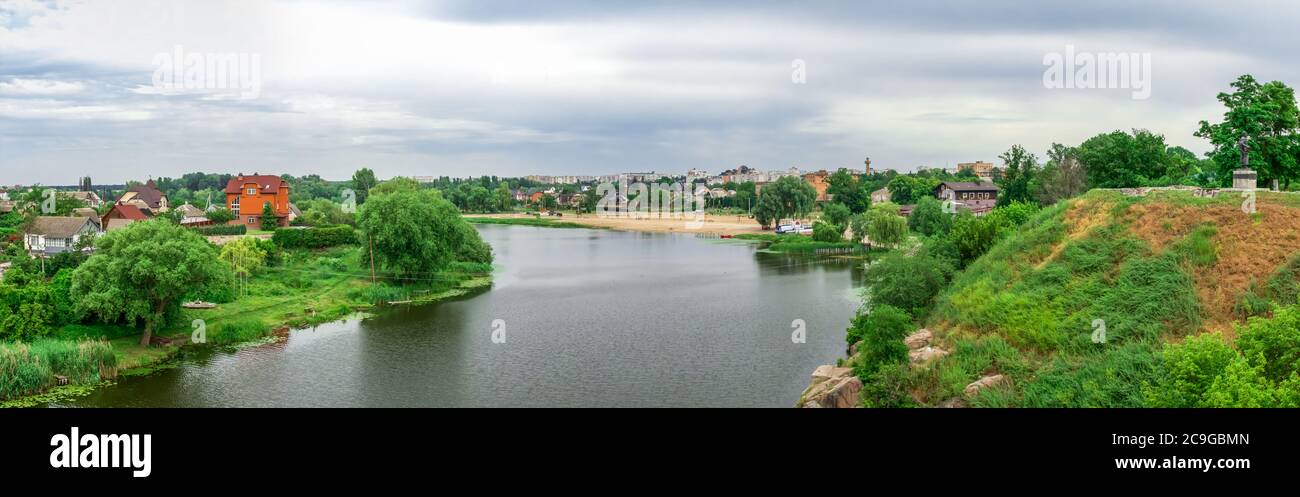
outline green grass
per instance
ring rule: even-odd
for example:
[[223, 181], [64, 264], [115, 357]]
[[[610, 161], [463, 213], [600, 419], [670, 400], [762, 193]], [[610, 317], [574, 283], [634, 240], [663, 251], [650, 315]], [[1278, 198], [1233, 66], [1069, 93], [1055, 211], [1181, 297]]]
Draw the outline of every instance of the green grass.
[[781, 235], [765, 233], [745, 233], [735, 235], [734, 239], [766, 243], [762, 250], [771, 252], [792, 253], [811, 253], [825, 249], [850, 249], [856, 253], [865, 253], [869, 252], [860, 243], [850, 242], [825, 242], [815, 241], [806, 236], [790, 234], [786, 235]]
[[[263, 343], [283, 328], [304, 327], [338, 320], [392, 301], [381, 297], [396, 296], [400, 299], [423, 303], [463, 295], [491, 284], [490, 264], [454, 262], [440, 273], [419, 278], [398, 278], [381, 276], [378, 285], [372, 286], [361, 248], [345, 246], [319, 250], [285, 251], [281, 265], [266, 268], [240, 285], [232, 302], [220, 304], [214, 309], [182, 309], [174, 323], [158, 331], [158, 335], [185, 341], [193, 335], [192, 321], [199, 318], [204, 322], [207, 346], [234, 346]], [[79, 384], [87, 384], [116, 376], [117, 370], [146, 373], [172, 359], [179, 351], [178, 345], [142, 347], [139, 343], [140, 330], [125, 324], [70, 324], [56, 331], [54, 339], [39, 341], [30, 345], [0, 344], [0, 399], [34, 395], [53, 386], [53, 374], [63, 374]], [[104, 375], [94, 378], [90, 364], [107, 364]]]
[[541, 227], [562, 228], [584, 228], [599, 229], [599, 227], [585, 225], [580, 223], [535, 217], [521, 218], [468, 217], [462, 218], [469, 223], [480, 224], [517, 225]]

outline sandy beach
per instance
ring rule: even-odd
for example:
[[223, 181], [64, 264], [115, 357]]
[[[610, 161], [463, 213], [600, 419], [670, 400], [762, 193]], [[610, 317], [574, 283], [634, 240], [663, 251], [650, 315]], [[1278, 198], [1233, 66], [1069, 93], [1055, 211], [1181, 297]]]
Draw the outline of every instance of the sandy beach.
[[[723, 216], [706, 215], [702, 226], [694, 227], [688, 222], [693, 219], [681, 219], [657, 218], [639, 219], [616, 217], [601, 217], [594, 214], [585, 214], [579, 215], [567, 212], [561, 217], [543, 215], [542, 219], [575, 223], [593, 227], [632, 231], [701, 233], [724, 234], [763, 233], [757, 222], [744, 216], [727, 215]], [[467, 217], [510, 218], [529, 218], [533, 216], [520, 213], [511, 213], [507, 214], [495, 214], [467, 215]]]

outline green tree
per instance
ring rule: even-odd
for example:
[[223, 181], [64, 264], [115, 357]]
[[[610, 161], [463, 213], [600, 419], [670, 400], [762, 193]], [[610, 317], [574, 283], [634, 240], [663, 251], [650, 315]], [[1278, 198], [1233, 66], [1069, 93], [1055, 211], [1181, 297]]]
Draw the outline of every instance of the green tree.
[[497, 186], [494, 197], [494, 210], [498, 212], [505, 212], [511, 210], [514, 201], [513, 196], [508, 185], [504, 182], [500, 182]]
[[774, 195], [765, 195], [758, 197], [758, 201], [753, 210], [753, 214], [756, 221], [765, 229], [780, 221], [782, 205], [779, 198]]
[[996, 204], [1000, 206], [1007, 205], [1012, 202], [1030, 202], [1034, 200], [1032, 194], [1035, 187], [1034, 183], [1038, 170], [1037, 159], [1034, 154], [1027, 152], [1021, 145], [1015, 145], [998, 157], [1004, 162], [1004, 171], [999, 186], [1001, 190], [998, 194]]
[[478, 254], [476, 262], [491, 262], [491, 252], [483, 250], [486, 246], [473, 228], [464, 221], [455, 205], [433, 190], [418, 190], [401, 189], [391, 193], [373, 195], [360, 211], [358, 224], [373, 246], [374, 256], [385, 270], [404, 276], [426, 278], [443, 269], [461, 254]]
[[1119, 130], [1110, 133], [1100, 134], [1089, 139], [1079, 146], [1076, 152], [1077, 159], [1085, 166], [1090, 186], [1096, 188], [1125, 188], [1146, 186], [1165, 175], [1170, 163], [1164, 137], [1146, 130], [1134, 130], [1130, 134]]
[[1222, 182], [1226, 185], [1232, 171], [1240, 166], [1240, 151], [1237, 144], [1241, 136], [1246, 136], [1249, 147], [1250, 167], [1258, 171], [1262, 185], [1275, 179], [1288, 188], [1291, 181], [1300, 174], [1300, 114], [1293, 89], [1279, 81], [1261, 84], [1250, 75], [1243, 75], [1231, 84], [1232, 93], [1219, 93], [1217, 98], [1226, 108], [1222, 122], [1213, 125], [1201, 120], [1195, 136], [1209, 139], [1214, 148], [1208, 155], [1215, 164]]
[[802, 218], [812, 211], [817, 195], [816, 188], [799, 178], [791, 176], [785, 176], [763, 187], [760, 194], [759, 203], [765, 209], [769, 219], [777, 223], [784, 218]]
[[829, 176], [826, 193], [831, 196], [832, 200], [847, 207], [851, 213], [863, 213], [870, 205], [870, 194], [864, 188], [862, 183], [844, 168], [840, 168]]
[[231, 285], [234, 277], [229, 266], [220, 261], [217, 249], [193, 231], [168, 222], [153, 220], [128, 224], [123, 228], [109, 232], [97, 240], [95, 254], [73, 272], [71, 291], [79, 316], [94, 315], [106, 323], [124, 319], [131, 322], [143, 321], [145, 325], [140, 343], [147, 346], [153, 331], [164, 325], [169, 312], [177, 310], [182, 299], [189, 293], [199, 291], [210, 285]]
[[265, 266], [267, 254], [260, 246], [257, 238], [251, 237], [242, 237], [222, 245], [219, 258], [231, 266], [236, 276], [245, 278], [250, 277], [258, 270]]
[[375, 174], [370, 168], [361, 168], [354, 173], [351, 179], [352, 183], [352, 187], [356, 195], [357, 204], [362, 204], [370, 197], [370, 190], [378, 184]]
[[1088, 181], [1087, 174], [1083, 166], [1076, 158], [1077, 149], [1054, 142], [1047, 152], [1048, 160], [1040, 172], [1034, 190], [1034, 197], [1041, 205], [1050, 205], [1065, 199], [1073, 198], [1087, 191], [1088, 187]]
[[845, 205], [838, 202], [825, 204], [822, 208], [822, 219], [830, 224], [838, 226], [842, 228], [847, 226], [851, 215], [850, 208]]
[[865, 213], [866, 221], [864, 226], [868, 239], [873, 246], [888, 247], [893, 247], [905, 240], [908, 234], [908, 225], [907, 220], [898, 214], [898, 207], [893, 204], [886, 203], [875, 205]]
[[953, 214], [944, 212], [942, 202], [930, 196], [921, 199], [913, 209], [908, 219], [908, 225], [910, 229], [926, 236], [941, 235], [947, 233], [951, 225]]
[[941, 181], [937, 178], [929, 177], [920, 177], [913, 175], [902, 175], [893, 177], [888, 183], [888, 188], [890, 192], [892, 202], [901, 205], [909, 205], [917, 203], [922, 198], [934, 195], [934, 191]]
[[279, 220], [278, 219], [275, 211], [270, 202], [265, 202], [261, 213], [260, 222], [260, 229], [264, 231], [273, 231], [277, 229]]

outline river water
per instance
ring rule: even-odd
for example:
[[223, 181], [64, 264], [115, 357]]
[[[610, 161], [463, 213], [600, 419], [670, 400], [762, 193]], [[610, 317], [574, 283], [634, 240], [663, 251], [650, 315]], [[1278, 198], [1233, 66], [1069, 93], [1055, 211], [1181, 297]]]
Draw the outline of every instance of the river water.
[[[859, 303], [860, 261], [762, 252], [753, 244], [688, 235], [490, 225], [477, 227], [495, 251], [497, 268], [491, 289], [451, 301], [384, 312], [378, 316], [337, 322], [291, 332], [283, 342], [234, 350], [201, 350], [186, 354], [176, 367], [145, 376], [120, 378], [115, 384], [63, 404], [73, 406], [281, 407], [572, 406], [585, 407], [662, 406], [784, 407], [793, 405], [815, 367], [844, 355], [844, 331]], [[796, 320], [802, 320], [806, 343], [792, 343]]]

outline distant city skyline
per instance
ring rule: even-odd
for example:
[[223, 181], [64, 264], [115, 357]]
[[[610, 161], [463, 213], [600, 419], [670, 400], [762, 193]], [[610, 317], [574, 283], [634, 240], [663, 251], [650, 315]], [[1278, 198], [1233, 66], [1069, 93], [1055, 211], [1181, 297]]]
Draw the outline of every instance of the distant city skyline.
[[[177, 1], [146, 8], [126, 8], [114, 2], [50, 3], [32, 0], [0, 0], [0, 184], [72, 185], [88, 174], [99, 185], [182, 175], [188, 172], [234, 173], [256, 171], [343, 180], [364, 166], [382, 178], [405, 176], [601, 175], [632, 171], [719, 171], [745, 164], [760, 170], [860, 168], [869, 155], [876, 169], [950, 168], [961, 162], [993, 161], [1015, 143], [1043, 158], [1051, 142], [1075, 145], [1098, 133], [1142, 127], [1164, 135], [1169, 143], [1203, 154], [1210, 145], [1192, 134], [1200, 120], [1219, 121], [1224, 111], [1214, 97], [1241, 73], [1300, 86], [1300, 68], [1292, 59], [1300, 34], [1290, 23], [1300, 12], [1296, 3], [1126, 2], [1110, 0], [1064, 5], [1000, 2], [939, 1], [916, 5], [827, 2], [656, 2], [651, 6], [583, 2], [255, 2]], [[1126, 88], [1085, 89], [1071, 70], [1048, 84], [1045, 61], [1073, 61], [1075, 54], [1123, 54], [1150, 58], [1149, 83], [1140, 93]], [[237, 72], [222, 80], [217, 70], [185, 72], [226, 63]]]

